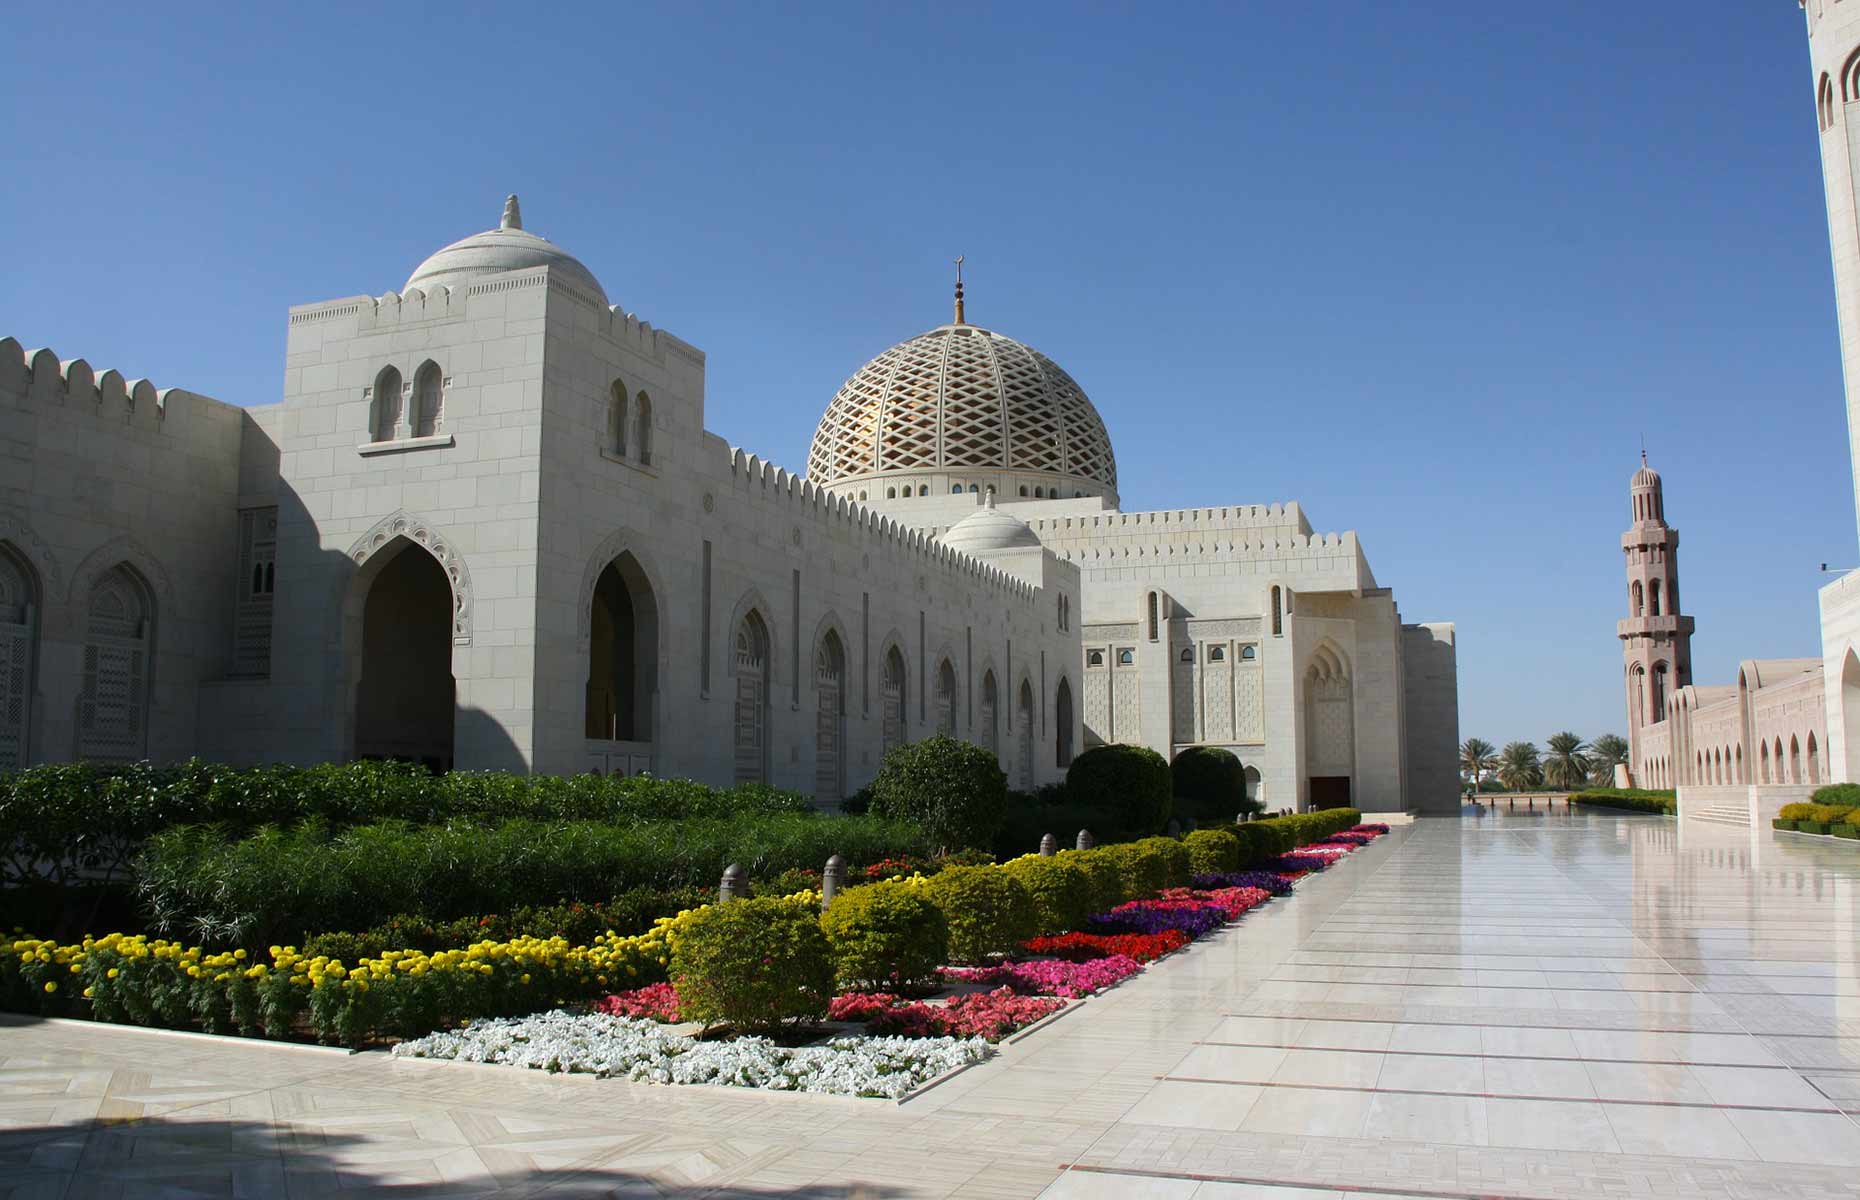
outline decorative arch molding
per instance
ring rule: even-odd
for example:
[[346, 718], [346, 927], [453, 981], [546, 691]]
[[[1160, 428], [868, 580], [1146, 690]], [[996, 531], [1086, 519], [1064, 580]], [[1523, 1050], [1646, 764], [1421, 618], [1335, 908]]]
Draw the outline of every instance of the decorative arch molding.
[[[835, 633], [840, 641], [842, 652], [847, 657], [846, 670], [850, 677], [852, 669], [851, 659], [853, 643], [850, 638], [845, 625], [835, 610], [829, 608], [819, 619], [815, 626], [808, 646], [810, 654], [817, 655], [829, 631]], [[812, 671], [811, 657], [806, 666], [807, 670]]]
[[5, 511], [0, 511], [0, 539], [12, 544], [37, 574], [42, 597], [62, 593], [64, 589], [62, 570], [55, 552], [37, 535], [21, 516]]
[[[586, 650], [591, 638], [591, 607], [600, 576], [607, 566], [624, 554], [630, 554], [639, 567], [656, 600], [667, 595], [663, 582], [664, 577], [643, 544], [644, 540], [636, 530], [623, 526], [610, 533], [598, 543], [585, 565], [578, 594], [577, 613], [577, 634], [579, 647]], [[669, 663], [668, 644], [670, 639], [661, 638], [659, 658], [662, 665]]]
[[174, 595], [169, 576], [156, 557], [138, 540], [128, 535], [120, 535], [107, 541], [90, 552], [74, 571], [67, 599], [69, 610], [74, 613], [86, 611], [91, 592], [99, 578], [120, 563], [128, 563], [141, 575], [154, 593], [161, 610], [159, 616], [172, 619]]
[[1320, 640], [1308, 658], [1305, 675], [1315, 674], [1320, 680], [1352, 678], [1351, 665], [1347, 652], [1328, 636]]
[[734, 647], [736, 632], [749, 612], [755, 611], [760, 614], [768, 644], [764, 672], [765, 679], [770, 688], [779, 681], [779, 657], [774, 610], [756, 587], [752, 584], [739, 599], [725, 628], [726, 643], [724, 656], [726, 676], [733, 678], [736, 674]]
[[348, 558], [358, 567], [363, 566], [377, 553], [399, 539], [404, 539], [426, 551], [438, 561], [450, 581], [454, 598], [453, 632], [455, 646], [469, 644], [472, 636], [473, 594], [469, 573], [463, 557], [435, 523], [402, 509], [383, 519], [356, 541], [348, 551]]

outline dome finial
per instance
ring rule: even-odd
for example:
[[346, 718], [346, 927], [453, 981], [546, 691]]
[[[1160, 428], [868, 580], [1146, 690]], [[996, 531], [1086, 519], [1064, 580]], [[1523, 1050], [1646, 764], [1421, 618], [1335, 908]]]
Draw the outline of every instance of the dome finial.
[[954, 309], [954, 324], [959, 325], [966, 324], [964, 309], [964, 290], [962, 278], [962, 267], [965, 256], [959, 254], [954, 261], [956, 268], [956, 275]]
[[499, 228], [507, 230], [512, 229], [519, 230], [523, 228], [522, 224], [519, 200], [516, 194], [509, 194], [505, 200]]

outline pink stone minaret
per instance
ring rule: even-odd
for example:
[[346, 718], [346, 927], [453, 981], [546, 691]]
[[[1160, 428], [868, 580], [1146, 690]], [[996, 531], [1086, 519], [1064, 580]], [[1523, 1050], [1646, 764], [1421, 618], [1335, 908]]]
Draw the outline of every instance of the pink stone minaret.
[[1631, 771], [1641, 771], [1641, 734], [1644, 726], [1664, 720], [1675, 691], [1692, 683], [1690, 637], [1694, 630], [1694, 618], [1680, 614], [1677, 554], [1679, 532], [1665, 524], [1661, 475], [1649, 467], [1643, 450], [1641, 468], [1633, 475], [1630, 486], [1632, 525], [1621, 537], [1627, 580], [1627, 616], [1617, 626], [1623, 649]]

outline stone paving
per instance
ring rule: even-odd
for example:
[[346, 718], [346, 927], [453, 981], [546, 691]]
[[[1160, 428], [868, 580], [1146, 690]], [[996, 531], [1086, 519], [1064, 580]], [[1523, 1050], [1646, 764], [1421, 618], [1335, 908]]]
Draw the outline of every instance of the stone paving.
[[1072, 1198], [1562, 1200], [1584, 1197], [1860, 1198], [1860, 848], [1642, 817], [1537, 813], [1423, 820], [1394, 832], [1298, 890], [1005, 1049], [1000, 1057], [902, 1105], [709, 1088], [673, 1088], [72, 1023], [11, 1021], [0, 1028], [0, 1196], [315, 1196], [380, 1192], [403, 1196]]

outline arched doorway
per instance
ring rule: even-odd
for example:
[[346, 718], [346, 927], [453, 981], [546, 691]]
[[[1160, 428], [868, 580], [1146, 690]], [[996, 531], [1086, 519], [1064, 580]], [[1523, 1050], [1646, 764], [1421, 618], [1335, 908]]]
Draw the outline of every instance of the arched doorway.
[[950, 661], [943, 659], [939, 665], [936, 682], [936, 727], [939, 734], [952, 737], [956, 734], [956, 676]]
[[881, 681], [882, 718], [881, 747], [883, 754], [904, 743], [905, 737], [905, 715], [906, 671], [902, 653], [894, 646], [889, 649], [884, 660]]
[[24, 768], [30, 756], [32, 717], [31, 710], [37, 654], [37, 632], [40, 606], [36, 575], [24, 558], [4, 542], [0, 542], [0, 771]]
[[844, 704], [845, 652], [837, 632], [828, 630], [817, 649], [815, 668], [817, 700], [815, 799], [820, 802], [833, 802], [843, 798], [845, 790], [844, 729], [845, 708]]
[[153, 595], [141, 576], [126, 564], [120, 564], [101, 576], [92, 588], [87, 614], [82, 686], [78, 711], [78, 756], [87, 759], [132, 761], [146, 756], [148, 706], [155, 609]]
[[1070, 766], [1073, 755], [1073, 700], [1069, 681], [1062, 677], [1056, 690], [1054, 711], [1056, 728], [1055, 749], [1056, 766], [1062, 770]]
[[1032, 791], [1034, 784], [1034, 698], [1030, 682], [1022, 680], [1016, 717], [1019, 724], [1017, 747], [1016, 786], [1020, 791]]
[[999, 757], [998, 700], [998, 689], [994, 673], [991, 669], [984, 674], [980, 690], [979, 717], [983, 746], [991, 753]]
[[391, 553], [369, 581], [362, 611], [361, 658], [356, 707], [355, 753], [358, 758], [407, 760], [422, 763], [435, 772], [449, 771], [453, 763], [456, 685], [452, 672], [452, 617], [455, 607], [451, 584], [443, 567], [428, 553], [402, 538], [400, 546], [377, 553], [368, 566]]
[[1346, 807], [1351, 803], [1354, 752], [1353, 690], [1347, 662], [1340, 649], [1327, 640], [1317, 647], [1305, 674], [1306, 757], [1310, 786], [1310, 808]]
[[734, 664], [737, 683], [736, 690], [734, 752], [734, 777], [737, 782], [765, 782], [767, 777], [768, 745], [768, 673], [770, 642], [767, 626], [758, 612], [752, 609], [741, 620], [736, 631]]
[[653, 704], [657, 689], [657, 606], [649, 582], [634, 555], [624, 552], [600, 572], [590, 604], [589, 657], [585, 704], [585, 737], [601, 740], [647, 742], [653, 739]]

